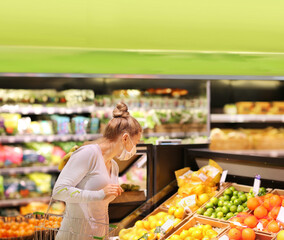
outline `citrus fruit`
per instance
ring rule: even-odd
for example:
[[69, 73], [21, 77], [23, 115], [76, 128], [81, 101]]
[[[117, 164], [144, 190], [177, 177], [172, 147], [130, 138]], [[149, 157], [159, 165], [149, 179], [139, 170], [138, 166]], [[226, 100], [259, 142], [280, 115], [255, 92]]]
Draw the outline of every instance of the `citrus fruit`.
[[143, 221], [143, 225], [146, 230], [150, 230], [150, 225], [149, 221]]
[[189, 237], [189, 234], [187, 230], [183, 230], [180, 234], [180, 238], [183, 239], [185, 239], [188, 235]]
[[171, 206], [168, 210], [168, 214], [173, 215], [175, 211], [177, 208], [175, 206]]
[[270, 212], [272, 218], [275, 219], [276, 219], [279, 213], [280, 209], [280, 208], [278, 205], [277, 207], [273, 207], [271, 211]]
[[168, 213], [162, 211], [158, 213], [157, 212], [156, 217], [158, 219], [164, 219], [164, 218], [167, 214]]
[[181, 219], [178, 218], [174, 219], [174, 221], [173, 226], [176, 227], [181, 221]]
[[253, 198], [248, 199], [247, 203], [247, 207], [251, 210], [253, 210], [257, 208], [260, 204], [258, 200], [258, 199], [255, 198], [255, 197], [251, 197]]
[[277, 233], [280, 229], [280, 228], [278, 224], [275, 220], [273, 220], [269, 222], [267, 226], [267, 230], [270, 232]]
[[241, 231], [239, 231], [239, 230], [235, 228], [231, 228], [228, 233], [228, 235], [229, 239], [233, 240], [237, 240], [241, 239]]
[[174, 216], [177, 218], [182, 218], [184, 214], [184, 209], [180, 207], [176, 209], [174, 213]]
[[275, 239], [280, 240], [284, 240], [284, 230], [282, 230], [277, 234], [277, 238]]
[[198, 230], [193, 231], [191, 235], [192, 237], [197, 239], [201, 239], [203, 235], [201, 230], [197, 229]]
[[269, 202], [271, 207], [281, 206], [282, 202], [282, 201], [281, 197], [277, 195], [274, 195], [269, 198]]
[[135, 223], [135, 227], [139, 228], [143, 228], [144, 227], [143, 222], [144, 221], [139, 220]]
[[254, 216], [255, 216], [259, 219], [263, 218], [267, 216], [268, 212], [266, 208], [262, 206], [257, 206], [259, 207], [255, 208], [254, 212]]
[[260, 219], [259, 222], [262, 224], [263, 228], [267, 228], [266, 227], [269, 222], [267, 219], [263, 218], [264, 219]]
[[255, 238], [255, 233], [252, 229], [248, 228], [245, 228], [242, 232], [242, 240], [254, 240]]
[[256, 227], [258, 223], [258, 219], [254, 216], [249, 216], [245, 218], [244, 223], [245, 225], [251, 228], [252, 228]]

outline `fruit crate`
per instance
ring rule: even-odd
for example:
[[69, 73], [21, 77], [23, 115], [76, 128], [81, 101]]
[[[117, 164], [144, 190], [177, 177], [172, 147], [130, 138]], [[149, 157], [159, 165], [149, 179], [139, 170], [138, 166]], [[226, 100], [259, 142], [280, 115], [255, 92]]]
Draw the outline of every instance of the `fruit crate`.
[[[184, 213], [183, 218], [182, 216], [182, 221], [179, 223], [168, 232], [166, 233], [162, 239], [165, 239], [167, 237], [174, 231], [184, 224], [193, 214], [188, 215]], [[152, 216], [153, 216], [159, 213], [159, 212], [163, 212], [168, 213], [168, 210], [160, 207], [157, 208], [147, 216], [143, 219], [143, 221], [148, 220], [149, 217]]]
[[[219, 192], [214, 197], [219, 199], [223, 195], [225, 191], [231, 187], [234, 187], [236, 191], [241, 192], [241, 191], [245, 193], [249, 193], [251, 188], [253, 188], [250, 186], [237, 184], [235, 183], [231, 183], [226, 186], [226, 188]], [[200, 212], [198, 209], [196, 212], [198, 216], [209, 217], [213, 219], [219, 220], [217, 219], [220, 219], [216, 216], [217, 217], [208, 216], [200, 214]], [[202, 209], [206, 209], [207, 204], [211, 201], [210, 200], [214, 200], [213, 199], [212, 197], [207, 203], [203, 204], [200, 208]], [[249, 212], [249, 210], [243, 210], [241, 211]], [[215, 209], [219, 208], [217, 207], [219, 206], [215, 206]], [[226, 219], [222, 219], [223, 221], [228, 220]], [[227, 214], [229, 212], [227, 212], [223, 214]], [[220, 206], [218, 207], [222, 207], [224, 206]], [[237, 204], [240, 205], [242, 204]], [[213, 206], [212, 208], [214, 208]]]
[[[276, 239], [276, 238], [274, 234], [270, 234], [265, 232], [255, 230], [255, 236], [256, 234], [255, 240], [272, 240]], [[221, 239], [221, 237], [226, 236], [228, 237], [228, 233], [230, 229], [227, 229], [225, 232], [224, 231], [220, 237]], [[223, 239], [226, 240], [226, 238]], [[230, 239], [228, 238], [227, 238], [228, 240]]]
[[[23, 232], [16, 231], [18, 232], [16, 233], [11, 229], [13, 223], [18, 224], [26, 223], [24, 224], [28, 227], [28, 223], [27, 219], [21, 216], [5, 217], [0, 216], [0, 240], [33, 240], [34, 238], [34, 229], [29, 229], [29, 231], [26, 230]], [[10, 230], [5, 228], [9, 226]], [[28, 232], [32, 231], [31, 232], [31, 233]]]
[[[188, 219], [186, 219], [188, 220], [167, 238], [169, 238], [173, 235], [177, 234], [178, 236], [183, 230], [187, 230], [190, 228], [195, 226], [196, 225], [200, 224], [204, 225], [208, 224], [212, 226], [218, 234], [217, 238], [223, 234], [228, 228], [229, 230], [230, 225], [229, 223], [224, 221], [211, 219], [206, 217], [194, 215], [194, 216]], [[211, 239], [213, 239], [212, 237]]]
[[[173, 201], [178, 194], [178, 192], [177, 192], [160, 205], [160, 207], [164, 208], [165, 209], [169, 209], [171, 202], [173, 202]], [[231, 185], [231, 183], [224, 183], [215, 194], [214, 196], [216, 196], [223, 193], [223, 191]], [[191, 215], [193, 213], [195, 213], [195, 211], [191, 213], [188, 214]], [[204, 203], [205, 205], [208, 201]]]
[[273, 189], [275, 190], [271, 191], [272, 194], [276, 194], [280, 196], [284, 196], [284, 190], [282, 189]]

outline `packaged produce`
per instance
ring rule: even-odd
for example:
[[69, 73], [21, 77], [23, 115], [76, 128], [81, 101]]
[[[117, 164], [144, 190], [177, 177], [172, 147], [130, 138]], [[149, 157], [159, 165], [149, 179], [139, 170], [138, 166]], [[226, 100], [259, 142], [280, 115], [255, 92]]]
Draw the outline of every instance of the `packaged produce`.
[[212, 160], [209, 160], [209, 164], [203, 167], [197, 171], [193, 172], [188, 168], [181, 169], [175, 172], [179, 188], [178, 193], [164, 203], [166, 207], [177, 206], [183, 207], [188, 211], [193, 212], [215, 195], [217, 191], [217, 184], [219, 183], [222, 169], [217, 163]]
[[32, 173], [27, 175], [27, 177], [35, 183], [37, 188], [37, 192], [41, 194], [48, 193], [52, 192], [51, 191], [51, 184], [52, 176], [50, 174], [40, 173]]
[[79, 135], [87, 134], [89, 127], [90, 122], [90, 118], [85, 117], [81, 116], [77, 116], [72, 118], [71, 123], [72, 132], [75, 134], [81, 134]]
[[52, 121], [53, 119], [54, 124], [55, 132], [60, 135], [62, 135], [69, 134], [70, 130], [70, 118], [65, 116], [53, 115], [51, 117]]
[[40, 134], [45, 135], [50, 135], [54, 134], [52, 121], [42, 120], [43, 121], [39, 121], [40, 127]]
[[23, 153], [22, 148], [18, 147], [6, 146], [1, 146], [0, 144], [0, 167], [8, 167], [20, 165], [22, 162], [23, 157]]
[[93, 133], [98, 133], [99, 131], [99, 119], [97, 118], [92, 117], [90, 123], [90, 133], [95, 134]]
[[0, 116], [0, 118], [4, 119], [4, 124], [6, 133], [9, 135], [15, 135], [18, 131], [18, 121], [21, 117], [21, 115], [19, 114], [5, 113], [1, 113]]
[[21, 134], [28, 134], [32, 133], [31, 124], [31, 118], [29, 117], [23, 117], [18, 120], [18, 133]]
[[39, 163], [44, 163], [45, 161], [45, 157], [39, 154], [34, 150], [28, 149], [24, 149], [23, 152], [23, 161], [21, 165], [23, 166], [27, 166], [32, 165]]

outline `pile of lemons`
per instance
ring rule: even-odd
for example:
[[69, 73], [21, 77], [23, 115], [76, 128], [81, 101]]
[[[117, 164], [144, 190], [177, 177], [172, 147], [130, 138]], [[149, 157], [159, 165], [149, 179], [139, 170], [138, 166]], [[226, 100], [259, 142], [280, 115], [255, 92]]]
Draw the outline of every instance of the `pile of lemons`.
[[213, 228], [212, 230], [212, 226], [208, 224], [204, 225], [203, 224], [196, 226], [192, 227], [187, 230], [183, 229], [180, 234], [174, 234], [169, 238], [167, 239], [172, 240], [198, 240], [196, 239], [203, 240], [208, 240], [214, 238], [216, 238], [218, 234]]
[[119, 238], [122, 240], [137, 240], [143, 236], [145, 236], [145, 239], [150, 240], [159, 239], [161, 238], [163, 233], [157, 228], [163, 226], [165, 222], [169, 220], [169, 219], [172, 220], [172, 225], [167, 229], [167, 233], [168, 232], [178, 225], [181, 222], [184, 215], [184, 209], [179, 207], [172, 207], [167, 211], [169, 212], [161, 211], [156, 214], [153, 214], [149, 216], [146, 220], [139, 220], [135, 223], [134, 227], [126, 229], [122, 229], [119, 233]]

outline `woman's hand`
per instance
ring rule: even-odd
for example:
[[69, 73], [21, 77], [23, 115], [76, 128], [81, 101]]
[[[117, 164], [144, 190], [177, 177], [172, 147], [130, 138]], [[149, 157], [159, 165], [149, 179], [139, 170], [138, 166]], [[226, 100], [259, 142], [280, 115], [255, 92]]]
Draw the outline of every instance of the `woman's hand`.
[[104, 188], [103, 189], [103, 190], [105, 194], [105, 198], [106, 198], [112, 195], [116, 197], [120, 195], [122, 195], [120, 194], [124, 191], [123, 190], [120, 186], [121, 185], [115, 184], [109, 184]]

